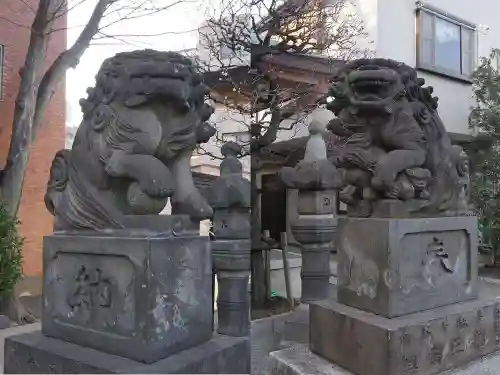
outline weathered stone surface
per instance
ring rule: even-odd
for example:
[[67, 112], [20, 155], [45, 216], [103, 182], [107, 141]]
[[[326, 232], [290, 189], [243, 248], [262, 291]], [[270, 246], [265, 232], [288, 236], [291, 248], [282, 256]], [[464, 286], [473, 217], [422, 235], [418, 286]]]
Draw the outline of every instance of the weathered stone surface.
[[216, 238], [229, 239], [229, 240], [236, 239], [249, 239], [250, 227], [249, 213], [244, 211], [249, 211], [249, 209], [244, 210], [240, 210], [237, 208], [232, 209], [214, 208], [214, 215], [212, 219], [214, 232]]
[[0, 315], [0, 329], [5, 329], [11, 327], [12, 323], [9, 318], [8, 318], [4, 315]]
[[308, 375], [312, 374], [319, 375], [353, 375], [352, 373], [342, 368], [311, 352], [307, 345], [299, 344], [295, 346], [270, 353], [265, 365], [265, 370], [262, 374], [271, 375]]
[[241, 271], [250, 269], [251, 264], [250, 259], [250, 242], [247, 238], [246, 240], [228, 239], [219, 239], [221, 240], [212, 241], [212, 257], [215, 270], [224, 270]]
[[298, 339], [302, 342], [308, 342], [308, 305], [298, 305], [296, 310], [282, 314], [272, 316], [252, 321], [251, 338], [252, 375], [263, 375], [265, 372], [266, 363], [270, 353], [281, 349], [290, 344], [295, 345], [297, 342], [286, 341]]
[[311, 351], [344, 368], [358, 375], [432, 375], [448, 369], [455, 368], [498, 350], [500, 337], [500, 302], [496, 300], [476, 300], [446, 306], [397, 318], [389, 319], [330, 301], [317, 302], [310, 304], [310, 347]]
[[105, 60], [97, 73], [95, 87], [87, 89], [88, 97], [81, 100], [83, 120], [77, 131], [71, 150], [59, 150], [52, 163], [45, 201], [48, 210], [55, 216], [54, 230], [87, 229], [101, 231], [111, 228], [119, 229], [125, 227], [124, 218], [129, 215], [153, 215], [161, 212], [170, 199], [173, 214], [185, 214], [199, 220], [211, 218], [212, 210], [194, 185], [190, 167], [190, 158], [197, 143], [207, 142], [216, 130], [206, 122], [215, 110], [204, 101], [209, 90], [203, 85], [201, 76], [191, 60], [175, 52], [145, 50], [120, 53]]
[[[353, 373], [331, 363], [310, 351], [306, 345], [298, 345], [289, 348], [273, 352], [270, 355], [266, 365], [267, 370], [264, 374], [273, 375], [354, 375]], [[500, 352], [487, 356], [456, 369], [443, 372], [441, 375], [500, 375]]]
[[420, 219], [349, 218], [341, 219], [339, 223], [338, 286], [338, 302], [387, 317], [394, 317], [462, 301], [474, 299], [477, 295], [477, 218], [471, 217], [448, 217]]
[[207, 341], [212, 337], [212, 271], [209, 238], [194, 236], [175, 237], [160, 234], [156, 237], [130, 236], [79, 236], [55, 235], [46, 237], [44, 243], [44, 289], [42, 323], [42, 330], [45, 335], [136, 360], [150, 363]]
[[290, 314], [290, 318], [286, 320], [285, 327], [283, 333], [283, 341], [301, 343], [308, 343], [309, 339], [309, 304], [301, 304]]
[[250, 192], [251, 187], [249, 180], [245, 179], [242, 175], [243, 168], [241, 162], [237, 159], [242, 152], [242, 147], [234, 142], [227, 142], [221, 148], [221, 152], [225, 159], [221, 163], [220, 168], [221, 172], [220, 177], [215, 180], [213, 185], [206, 192], [211, 207], [223, 209], [236, 208], [248, 209], [251, 207]]
[[298, 197], [297, 204], [297, 212], [302, 215], [329, 215], [336, 214], [336, 191], [332, 189], [325, 189], [327, 190], [314, 191], [310, 191], [309, 194], [304, 192]]
[[188, 349], [152, 364], [145, 364], [121, 357], [44, 336], [39, 332], [8, 337], [5, 342], [5, 355], [4, 374], [94, 374], [98, 373], [135, 374], [238, 374], [250, 374], [249, 343], [247, 338], [238, 338], [216, 335], [210, 340], [198, 346]]
[[468, 160], [461, 147], [453, 145], [438, 112], [438, 98], [432, 96], [433, 87], [424, 87], [425, 80], [419, 77], [415, 69], [403, 63], [387, 59], [376, 58], [372, 59], [358, 59], [346, 64], [334, 80], [330, 94], [333, 100], [326, 105], [336, 116], [327, 126], [338, 138], [336, 154], [330, 159], [342, 177], [340, 199], [348, 205], [348, 215], [368, 217], [374, 215], [373, 204], [386, 199], [404, 202], [405, 212], [425, 216], [465, 216], [470, 213], [469, 198], [470, 184]]
[[249, 279], [248, 272], [234, 272], [220, 271], [217, 273], [218, 287], [218, 296], [217, 301], [218, 311], [218, 333], [233, 336], [248, 336], [250, 329], [250, 297], [248, 289]]

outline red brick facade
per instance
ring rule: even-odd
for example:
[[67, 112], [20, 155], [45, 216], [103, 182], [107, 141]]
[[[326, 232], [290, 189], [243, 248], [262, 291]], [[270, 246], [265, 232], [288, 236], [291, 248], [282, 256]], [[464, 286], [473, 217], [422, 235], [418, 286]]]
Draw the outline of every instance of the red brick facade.
[[[42, 129], [32, 147], [22, 195], [19, 217], [21, 221], [21, 235], [25, 237], [24, 254], [24, 273], [28, 276], [36, 276], [41, 274], [42, 237], [52, 231], [52, 217], [46, 210], [43, 199], [51, 161], [56, 151], [64, 147], [65, 131], [65, 82], [61, 82], [58, 90], [54, 96], [46, 113]], [[19, 70], [23, 64], [28, 46], [30, 36], [29, 32], [38, 0], [23, 1], [17, 0], [0, 0], [0, 44], [4, 46], [3, 61], [2, 94], [0, 101], [0, 167], [3, 167], [9, 144], [14, 105], [19, 83]], [[47, 64], [54, 60], [57, 55], [66, 48], [66, 31], [60, 31], [52, 34], [51, 41], [48, 50]], [[66, 21], [65, 17], [58, 20], [57, 29], [65, 29]]]

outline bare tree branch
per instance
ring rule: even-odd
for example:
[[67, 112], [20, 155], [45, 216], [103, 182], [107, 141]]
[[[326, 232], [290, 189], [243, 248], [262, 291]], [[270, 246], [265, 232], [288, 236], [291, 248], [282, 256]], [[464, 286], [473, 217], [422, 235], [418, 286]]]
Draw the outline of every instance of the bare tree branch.
[[57, 85], [70, 67], [75, 68], [78, 64], [83, 54], [89, 46], [90, 42], [99, 29], [99, 24], [110, 5], [118, 0], [99, 0], [87, 24], [75, 42], [72, 47], [60, 54], [48, 69], [44, 75], [39, 85], [33, 122], [33, 129], [32, 136], [34, 136], [40, 126], [45, 110], [53, 95], [57, 87]]
[[[67, 30], [67, 26], [61, 26], [63, 18], [70, 10], [75, 11], [89, 0], [39, 0], [34, 19], [30, 29], [30, 41], [24, 65], [20, 72], [20, 85], [16, 100], [10, 144], [5, 166], [0, 175], [0, 197], [5, 203], [12, 214], [16, 214], [18, 210], [30, 147], [41, 127], [46, 109], [58, 86], [69, 68], [75, 68], [85, 52], [94, 41], [103, 39], [116, 40], [126, 44], [126, 36], [118, 36], [109, 31], [103, 31], [120, 22], [152, 15], [168, 10], [182, 2], [187, 2], [191, 0], [172, 0], [165, 4], [158, 0], [97, 0], [90, 16], [73, 45], [58, 55], [44, 72], [48, 45], [54, 32]], [[148, 36], [166, 35], [166, 33], [152, 33]], [[25, 0], [20, 0], [24, 6], [29, 7]], [[19, 28], [24, 26], [13, 21]], [[139, 33], [129, 33], [139, 37]]]
[[[257, 170], [270, 145], [278, 139], [279, 132], [284, 129], [284, 120], [294, 119], [286, 130], [293, 132], [297, 130], [297, 123], [318, 106], [322, 94], [316, 94], [310, 84], [298, 81], [286, 82], [280, 78], [280, 72], [272, 71], [258, 63], [261, 56], [275, 53], [285, 55], [323, 54], [333, 58], [346, 59], [363, 54], [362, 49], [357, 47], [357, 41], [366, 38], [363, 26], [356, 16], [348, 12], [349, 0], [338, 0], [328, 3], [324, 0], [222, 0], [220, 12], [210, 17], [200, 30], [200, 36], [202, 49], [197, 57], [197, 62], [207, 78], [206, 82], [212, 90], [211, 96], [214, 101], [222, 104], [230, 111], [248, 116], [250, 121], [238, 122], [251, 136], [247, 150], [242, 156], [251, 155], [252, 245], [252, 294], [254, 302], [261, 303], [268, 297], [259, 283], [266, 278], [258, 269], [261, 240], [259, 193], [257, 182]], [[199, 153], [217, 160], [221, 156], [207, 149], [208, 145], [199, 149]], [[215, 141], [218, 145], [226, 141], [219, 127]]]
[[244, 65], [251, 70], [255, 51], [300, 54], [321, 54], [338, 59], [349, 59], [365, 55], [367, 51], [357, 47], [359, 41], [366, 39], [367, 35], [361, 21], [352, 10], [349, 0], [339, 0], [331, 2], [320, 0], [313, 1], [299, 0], [286, 1], [282, 0], [222, 0], [220, 12], [212, 16], [200, 30], [200, 36], [204, 50], [198, 60], [199, 65], [207, 72], [219, 71], [225, 82], [230, 85], [234, 94], [229, 96], [212, 93], [212, 98], [237, 112], [250, 113], [254, 119], [247, 127], [260, 128], [260, 133], [254, 133], [252, 148], [253, 156], [261, 149], [276, 141], [283, 121], [302, 112], [307, 113], [314, 109], [315, 105], [307, 105], [303, 99], [309, 95], [311, 90], [298, 83], [295, 87], [284, 87], [268, 73], [254, 69], [251, 81], [239, 82], [231, 77], [230, 71]]
[[[28, 151], [32, 134], [32, 125], [37, 92], [36, 88], [38, 83], [45, 56], [44, 52], [49, 41], [45, 36], [45, 31], [52, 25], [46, 21], [51, 18], [52, 4], [51, 0], [40, 0], [39, 6], [33, 22], [31, 36], [24, 66], [19, 73], [21, 78], [19, 90], [16, 98], [11, 139], [5, 167], [1, 175], [2, 198], [10, 212], [16, 213], [20, 204], [21, 189], [24, 178], [24, 173], [28, 158]], [[15, 180], [17, 186], [12, 186]], [[6, 181], [9, 185], [3, 185]]]

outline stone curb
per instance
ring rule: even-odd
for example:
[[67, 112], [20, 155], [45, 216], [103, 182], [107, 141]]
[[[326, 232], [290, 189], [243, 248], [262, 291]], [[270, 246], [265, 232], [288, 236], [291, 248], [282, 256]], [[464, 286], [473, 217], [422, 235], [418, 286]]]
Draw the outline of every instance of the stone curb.
[[4, 358], [4, 343], [6, 338], [12, 336], [20, 334], [29, 333], [41, 329], [40, 321], [36, 323], [16, 326], [1, 330], [0, 331], [0, 374], [3, 374]]
[[479, 276], [479, 280], [489, 283], [497, 285], [500, 285], [500, 279], [499, 279], [488, 277]]

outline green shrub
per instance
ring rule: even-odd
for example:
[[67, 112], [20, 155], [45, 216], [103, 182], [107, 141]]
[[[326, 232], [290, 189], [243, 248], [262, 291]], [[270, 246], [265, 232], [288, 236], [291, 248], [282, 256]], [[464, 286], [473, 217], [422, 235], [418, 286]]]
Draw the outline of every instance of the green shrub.
[[469, 120], [471, 129], [477, 131], [490, 137], [492, 144], [488, 152], [484, 153], [476, 166], [471, 185], [472, 201], [479, 219], [479, 228], [485, 243], [494, 247], [496, 255], [500, 253], [500, 135], [500, 67], [498, 63], [500, 56], [500, 50], [494, 48], [488, 56], [482, 58], [474, 73], [473, 91], [476, 103], [470, 114]]
[[0, 204], [0, 298], [11, 292], [20, 278], [22, 273], [22, 250], [23, 240], [19, 235], [17, 227], [19, 223], [18, 219], [12, 217], [4, 206], [5, 205]]

